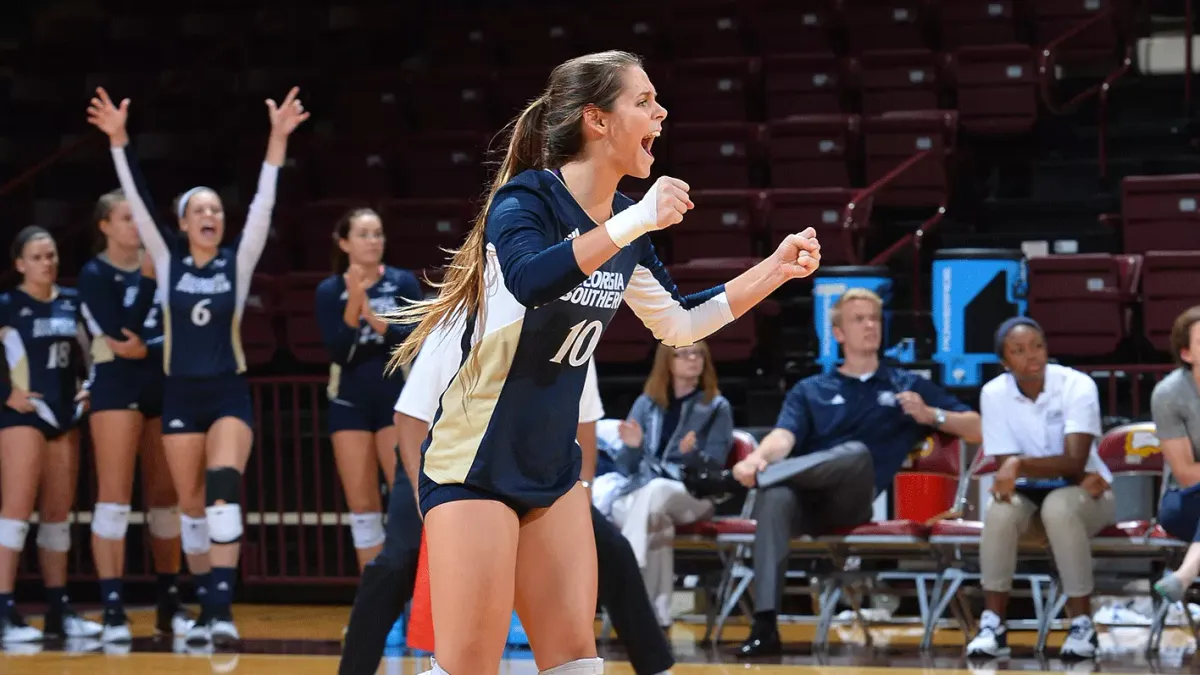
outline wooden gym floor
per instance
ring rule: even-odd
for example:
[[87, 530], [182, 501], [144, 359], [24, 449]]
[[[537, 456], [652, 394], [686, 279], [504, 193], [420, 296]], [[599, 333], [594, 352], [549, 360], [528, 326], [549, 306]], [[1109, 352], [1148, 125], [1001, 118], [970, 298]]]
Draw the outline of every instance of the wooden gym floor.
[[[671, 671], [676, 675], [721, 675], [745, 672], [846, 675], [960, 675], [1022, 671], [1069, 673], [1200, 673], [1200, 659], [1194, 666], [1189, 638], [1179, 629], [1167, 632], [1159, 658], [1148, 661], [1143, 653], [1145, 629], [1125, 628], [1101, 633], [1102, 658], [1096, 662], [1072, 665], [1034, 657], [1031, 633], [1014, 632], [1009, 635], [1014, 657], [987, 663], [967, 663], [962, 657], [962, 636], [956, 631], [940, 631], [933, 655], [921, 655], [916, 648], [920, 631], [917, 627], [873, 628], [874, 647], [864, 648], [861, 633], [851, 628], [835, 628], [836, 644], [827, 655], [812, 655], [807, 645], [813, 630], [812, 624], [785, 624], [782, 629], [788, 652], [781, 656], [745, 663], [734, 656], [737, 643], [747, 635], [745, 626], [729, 626], [723, 644], [715, 647], [700, 646], [703, 627], [680, 623], [671, 632], [678, 665]], [[9, 649], [0, 654], [0, 675], [146, 675], [170, 672], [174, 675], [282, 673], [300, 675], [335, 673], [341, 633], [350, 609], [346, 607], [240, 605], [234, 612], [244, 639], [239, 650], [218, 652], [189, 650], [183, 644], [151, 637], [152, 615], [151, 611], [130, 611], [135, 637], [133, 645], [122, 650], [93, 644], [59, 644]], [[387, 658], [379, 672], [389, 675], [415, 675], [427, 668], [427, 659], [397, 655]], [[600, 645], [610, 675], [633, 675], [618, 641], [610, 640]], [[504, 675], [536, 675], [537, 671], [528, 651], [513, 651], [501, 671]], [[1047, 654], [1055, 654], [1062, 634], [1053, 636]]]

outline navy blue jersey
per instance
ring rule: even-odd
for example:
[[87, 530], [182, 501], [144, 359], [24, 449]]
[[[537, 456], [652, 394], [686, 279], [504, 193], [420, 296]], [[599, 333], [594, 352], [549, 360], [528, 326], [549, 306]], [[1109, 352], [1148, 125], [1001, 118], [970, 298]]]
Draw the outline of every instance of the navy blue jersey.
[[[620, 251], [590, 276], [582, 273], [575, 259], [570, 240], [598, 226], [574, 199], [556, 172], [532, 170], [516, 176], [496, 193], [487, 218], [485, 296], [481, 313], [468, 317], [463, 342], [476, 350], [478, 367], [473, 367], [469, 353], [443, 394], [424, 453], [423, 474], [435, 484], [468, 484], [501, 495], [516, 495], [531, 506], [546, 506], [569, 488], [579, 476], [580, 451], [575, 441], [580, 400], [590, 357], [623, 298], [660, 341], [675, 346], [689, 345], [733, 320], [723, 286], [682, 298], [645, 236]], [[633, 201], [617, 193], [612, 206], [615, 213], [625, 210]]]
[[[353, 396], [355, 385], [369, 385], [384, 379], [384, 369], [393, 349], [401, 343], [411, 331], [413, 327], [389, 323], [386, 333], [381, 335], [364, 320], [359, 318], [357, 327], [352, 328], [345, 323], [344, 316], [348, 293], [343, 275], [337, 273], [321, 282], [316, 291], [316, 312], [322, 335], [332, 361], [328, 394], [331, 401], [343, 395]], [[385, 267], [381, 276], [366, 292], [371, 310], [379, 316], [397, 309], [401, 302], [406, 303], [421, 299], [422, 293], [418, 280], [411, 272], [391, 267]]]
[[79, 295], [73, 288], [58, 288], [52, 300], [45, 302], [35, 299], [18, 288], [0, 295], [0, 338], [8, 369], [8, 379], [0, 391], [6, 400], [13, 388], [40, 394], [40, 400], [34, 400], [37, 415], [53, 427], [64, 428], [71, 423], [77, 395], [85, 368], [81, 346], [87, 342], [81, 320]]
[[851, 441], [863, 442], [872, 453], [877, 490], [881, 492], [891, 485], [895, 476], [918, 441], [930, 434], [932, 430], [919, 424], [902, 409], [895, 395], [906, 391], [917, 392], [928, 405], [952, 412], [969, 412], [970, 408], [930, 381], [908, 370], [881, 364], [870, 376], [852, 377], [836, 371], [814, 375], [797, 382], [787, 394], [775, 426], [792, 432], [796, 439], [791, 455], [797, 456], [823, 450]]
[[232, 246], [220, 246], [216, 257], [199, 267], [189, 253], [186, 238], [179, 232], [160, 232], [148, 208], [144, 188], [135, 177], [124, 148], [113, 148], [112, 153], [120, 182], [128, 200], [144, 246], [153, 259], [162, 298], [163, 360], [165, 373], [170, 376], [202, 378], [245, 372], [246, 364], [241, 339], [241, 321], [254, 269], [266, 244], [275, 197], [278, 168], [264, 163], [260, 173], [257, 193], [250, 205], [246, 225]]
[[117, 340], [125, 340], [123, 330], [128, 330], [138, 335], [148, 345], [161, 338], [162, 332], [159, 317], [160, 310], [155, 299], [156, 285], [155, 280], [142, 277], [140, 268], [124, 269], [116, 266], [103, 255], [98, 255], [83, 266], [79, 278], [79, 290], [82, 314], [91, 340], [91, 359], [93, 367], [100, 367], [106, 364], [140, 366], [144, 364], [144, 359], [132, 362], [115, 355], [104, 339], [105, 335]]

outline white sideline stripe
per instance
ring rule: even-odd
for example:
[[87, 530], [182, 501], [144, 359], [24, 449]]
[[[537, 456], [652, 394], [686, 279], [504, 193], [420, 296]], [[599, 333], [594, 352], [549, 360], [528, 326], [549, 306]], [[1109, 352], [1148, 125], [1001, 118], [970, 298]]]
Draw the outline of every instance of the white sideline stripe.
[[[316, 525], [327, 526], [349, 525], [351, 513], [323, 513], [307, 512], [303, 513], [291, 512], [280, 513], [276, 512], [252, 512], [245, 514], [244, 525], [249, 526], [265, 525], [272, 526], [276, 525], [293, 526], [301, 525], [312, 526]], [[90, 524], [92, 520], [92, 512], [88, 511], [74, 512], [68, 522], [83, 524]], [[144, 512], [131, 512], [129, 516], [129, 524], [134, 525], [145, 525], [146, 519]], [[30, 519], [31, 523], [38, 523], [38, 515], [34, 514]]]

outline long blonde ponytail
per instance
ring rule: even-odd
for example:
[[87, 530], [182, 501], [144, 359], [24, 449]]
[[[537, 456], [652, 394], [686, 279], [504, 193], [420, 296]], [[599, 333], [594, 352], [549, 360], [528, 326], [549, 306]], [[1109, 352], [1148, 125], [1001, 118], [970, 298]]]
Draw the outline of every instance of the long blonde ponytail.
[[389, 373], [412, 360], [435, 327], [445, 322], [452, 323], [466, 315], [476, 315], [478, 325], [483, 323], [485, 285], [484, 281], [487, 214], [497, 191], [513, 177], [525, 170], [544, 167], [543, 149], [545, 97], [540, 97], [530, 103], [510, 125], [511, 135], [505, 157], [493, 179], [485, 203], [462, 246], [452, 253], [443, 281], [435, 285], [439, 290], [438, 295], [431, 299], [414, 302], [384, 315], [384, 319], [392, 323], [405, 324], [419, 322], [407, 339], [394, 350], [388, 365]]

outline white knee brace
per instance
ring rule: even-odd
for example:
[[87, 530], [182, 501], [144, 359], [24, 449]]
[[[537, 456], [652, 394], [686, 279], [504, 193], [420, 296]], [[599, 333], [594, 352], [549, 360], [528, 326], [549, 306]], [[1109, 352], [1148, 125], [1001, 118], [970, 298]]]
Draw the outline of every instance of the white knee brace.
[[130, 508], [129, 504], [97, 503], [94, 508], [91, 526], [92, 533], [102, 539], [120, 541], [125, 539], [129, 523]]
[[39, 522], [36, 543], [39, 548], [49, 551], [63, 553], [68, 552], [71, 546], [70, 527], [69, 522], [58, 522], [54, 523], [44, 522]]
[[209, 553], [211, 546], [207, 519], [205, 517], [195, 518], [186, 515], [180, 515], [182, 548], [184, 553], [188, 555], [197, 555]]
[[23, 520], [0, 518], [0, 546], [18, 552], [23, 551], [29, 528], [28, 522]]
[[382, 513], [352, 513], [350, 517], [350, 526], [355, 549], [367, 549], [383, 544], [385, 537]]
[[239, 504], [225, 504], [205, 507], [211, 541], [217, 544], [231, 544], [239, 541], [243, 533], [242, 512]]
[[540, 675], [603, 675], [604, 669], [604, 661], [600, 658], [585, 658], [575, 660], [555, 667], [547, 670], [541, 671]]
[[155, 507], [149, 509], [147, 513], [147, 527], [152, 538], [163, 540], [175, 539], [181, 537], [181, 525], [178, 507]]

